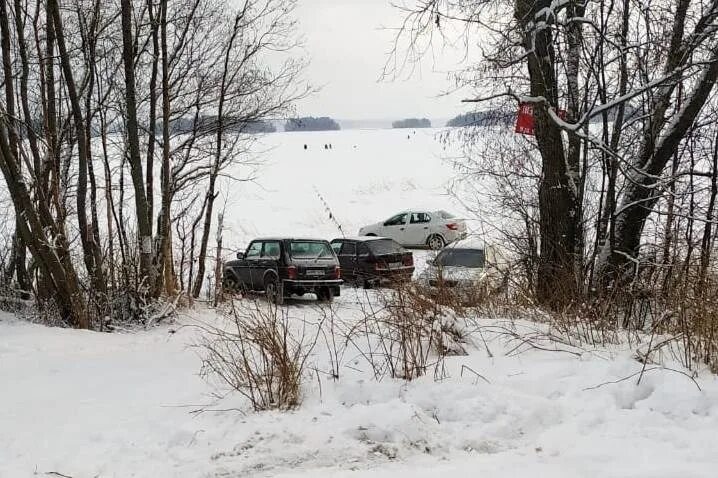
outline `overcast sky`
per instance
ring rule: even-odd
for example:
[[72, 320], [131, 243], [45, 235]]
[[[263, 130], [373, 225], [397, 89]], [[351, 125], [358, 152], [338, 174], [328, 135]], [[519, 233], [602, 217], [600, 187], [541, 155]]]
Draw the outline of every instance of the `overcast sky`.
[[457, 53], [443, 51], [441, 57], [442, 65], [437, 65], [429, 58], [423, 62], [420, 69], [409, 78], [404, 77], [393, 81], [379, 79], [395, 34], [387, 29], [401, 24], [404, 14], [391, 6], [388, 0], [299, 0], [297, 14], [300, 30], [305, 39], [305, 50], [311, 62], [306, 73], [307, 80], [322, 90], [298, 104], [298, 115], [325, 115], [340, 119], [393, 119], [407, 117], [447, 118], [466, 110], [459, 102], [463, 95], [455, 93], [447, 98], [439, 96], [453, 86], [447, 74], [456, 64]]

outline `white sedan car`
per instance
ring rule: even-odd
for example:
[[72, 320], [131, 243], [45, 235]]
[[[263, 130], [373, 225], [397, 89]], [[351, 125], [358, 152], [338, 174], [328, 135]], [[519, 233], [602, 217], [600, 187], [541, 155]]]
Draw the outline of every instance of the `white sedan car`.
[[503, 254], [497, 246], [485, 245], [482, 241], [470, 238], [449, 245], [437, 254], [434, 259], [429, 260], [427, 269], [420, 275], [419, 280], [429, 287], [436, 288], [443, 288], [448, 291], [454, 291], [459, 294], [469, 297], [478, 291], [493, 292], [502, 290], [506, 287], [507, 273], [507, 262]]
[[427, 246], [431, 249], [436, 250], [442, 249], [445, 245], [466, 237], [466, 225], [464, 220], [458, 219], [446, 211], [435, 211], [412, 210], [399, 213], [384, 221], [363, 227], [359, 231], [359, 236], [377, 236], [390, 238], [404, 246], [412, 247]]

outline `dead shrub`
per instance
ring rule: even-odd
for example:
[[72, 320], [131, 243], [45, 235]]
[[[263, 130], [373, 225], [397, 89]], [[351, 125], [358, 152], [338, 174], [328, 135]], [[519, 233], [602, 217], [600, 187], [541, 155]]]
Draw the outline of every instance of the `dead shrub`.
[[640, 361], [661, 363], [666, 357], [675, 360], [687, 369], [695, 371], [705, 365], [718, 374], [718, 276], [709, 275], [701, 277], [695, 268], [683, 266], [680, 274], [666, 274], [668, 279], [656, 280], [656, 275], [664, 275], [666, 271], [637, 273], [632, 281], [620, 288], [604, 290], [601, 294], [591, 293], [575, 296], [560, 309], [527, 316], [517, 315], [534, 321], [547, 323], [550, 327], [550, 333], [569, 344], [577, 346], [586, 345], [601, 346], [626, 341], [631, 345], [637, 345], [636, 356]]
[[666, 310], [670, 311], [670, 316], [656, 327], [657, 333], [670, 336], [670, 340], [660, 342], [656, 348], [668, 345], [673, 357], [688, 369], [695, 370], [702, 366], [706, 366], [714, 373], [718, 373], [718, 278], [710, 277], [681, 288], [676, 288], [665, 298]]
[[289, 409], [301, 404], [301, 386], [308, 359], [316, 344], [321, 325], [310, 335], [305, 323], [298, 334], [292, 331], [287, 310], [259, 301], [229, 300], [226, 311], [227, 328], [205, 327], [202, 341], [199, 345], [202, 357], [201, 376], [215, 379], [248, 399], [255, 411], [274, 409]]
[[[434, 368], [436, 376], [443, 376], [443, 361], [447, 355], [466, 354], [464, 347], [467, 335], [459, 323], [458, 316], [453, 310], [441, 304], [420, 286], [414, 283], [402, 283], [391, 289], [382, 290], [378, 294], [378, 305], [376, 309], [364, 310], [364, 318], [356, 327], [361, 329], [349, 335], [357, 347], [373, 368], [375, 378], [380, 379], [385, 375], [406, 380], [413, 380], [426, 374], [429, 369]], [[356, 343], [358, 336], [363, 336], [366, 340], [361, 344]]]

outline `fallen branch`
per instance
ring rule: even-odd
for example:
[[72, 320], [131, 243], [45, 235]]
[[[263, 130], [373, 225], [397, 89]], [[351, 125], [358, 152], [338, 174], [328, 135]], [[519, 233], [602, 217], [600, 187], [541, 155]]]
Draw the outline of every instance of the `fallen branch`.
[[483, 380], [488, 384], [492, 383], [485, 377], [474, 370], [470, 367], [466, 365], [462, 365], [461, 372], [461, 377], [463, 377], [463, 374], [465, 369], [473, 373], [474, 375]]

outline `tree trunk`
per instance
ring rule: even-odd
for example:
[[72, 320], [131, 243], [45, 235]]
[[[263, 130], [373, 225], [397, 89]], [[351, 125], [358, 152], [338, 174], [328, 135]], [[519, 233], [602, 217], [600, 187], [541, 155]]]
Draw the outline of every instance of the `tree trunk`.
[[42, 173], [42, 188], [50, 191], [49, 194], [56, 210], [58, 225], [64, 228], [64, 222], [67, 215], [60, 198], [61, 181], [60, 160], [60, 152], [57, 123], [57, 102], [55, 89], [56, 85], [54, 66], [55, 50], [55, 35], [50, 2], [46, 2], [46, 20], [47, 24], [45, 57], [44, 61], [46, 89], [46, 109], [45, 124], [48, 150]]
[[170, 136], [169, 132], [170, 114], [170, 93], [169, 64], [167, 44], [167, 0], [162, 0], [160, 9], [160, 37], [162, 56], [162, 139], [161, 194], [161, 209], [158, 227], [159, 245], [157, 268], [158, 273], [156, 285], [156, 289], [158, 296], [162, 291], [164, 281], [164, 290], [168, 296], [174, 295], [174, 282], [170, 242], [171, 234], [171, 200], [172, 194], [170, 180]]
[[202, 287], [204, 276], [206, 255], [210, 232], [213, 209], [213, 204], [216, 197], [215, 188], [216, 180], [220, 172], [224, 126], [223, 112], [227, 86], [227, 79], [229, 67], [230, 57], [234, 42], [239, 31], [239, 24], [242, 17], [238, 14], [235, 19], [234, 28], [226, 49], [224, 58], [217, 117], [217, 131], [215, 155], [214, 162], [210, 171], [209, 184], [206, 199], [206, 204], [205, 219], [198, 260], [198, 270], [196, 280], [193, 286], [192, 294], [194, 298], [198, 298]]
[[146, 281], [151, 290], [154, 278], [152, 267], [152, 240], [150, 219], [148, 215], [148, 206], [142, 170], [139, 145], [139, 138], [137, 118], [137, 105], [135, 87], [134, 52], [132, 34], [132, 7], [131, 0], [121, 0], [122, 50], [125, 75], [125, 96], [127, 112], [127, 135], [129, 146], [129, 156], [130, 170], [134, 188], [135, 205], [140, 247], [140, 268], [141, 280]]
[[213, 305], [215, 308], [222, 299], [223, 290], [222, 285], [222, 259], [223, 227], [224, 212], [218, 214], [217, 231], [216, 235], [217, 245], [217, 251], [215, 261], [215, 269], [214, 273], [215, 285], [215, 291]]
[[581, 206], [578, 202], [580, 144], [574, 139], [570, 139], [569, 150], [565, 152], [561, 130], [550, 117], [549, 108], [557, 112], [559, 108], [555, 58], [551, 28], [535, 28], [535, 17], [538, 12], [551, 6], [551, 0], [516, 0], [515, 15], [524, 32], [524, 48], [527, 52], [531, 97], [545, 99], [534, 104], [535, 135], [542, 162], [542, 176], [539, 188], [540, 263], [538, 273], [537, 295], [540, 302], [549, 307], [557, 307], [574, 297], [578, 289], [578, 261], [577, 255], [581, 242]]
[[713, 222], [716, 199], [718, 195], [718, 128], [716, 128], [716, 133], [713, 140], [711, 180], [711, 189], [709, 202], [706, 214], [706, 220], [701, 245], [699, 280], [698, 290], [702, 291], [706, 279], [711, 256], [711, 252], [713, 241]]
[[[80, 328], [90, 328], [91, 324], [86, 305], [70, 257], [68, 244], [64, 236], [58, 233], [57, 227], [53, 222], [48, 209], [41, 203], [35, 208], [18, 166], [19, 161], [10, 148], [5, 126], [0, 124], [0, 167], [6, 182], [18, 220], [19, 232], [41, 270], [54, 290], [53, 297], [63, 319], [73, 326]], [[53, 237], [48, 237], [49, 232]]]
[[[5, 94], [5, 108], [7, 115], [6, 120], [9, 126], [8, 133], [9, 147], [14, 154], [18, 154], [19, 138], [17, 132], [15, 105], [15, 96], [13, 82], [12, 60], [10, 54], [10, 33], [7, 0], [0, 0], [0, 46], [2, 50], [2, 59]], [[19, 288], [23, 291], [29, 290], [30, 284], [26, 267], [26, 248], [23, 242], [22, 236], [17, 230], [22, 225], [16, 221], [16, 233], [14, 235], [13, 256], [10, 260], [14, 262], [13, 267]]]
[[[156, 136], [156, 127], [157, 117], [156, 113], [157, 101], [157, 88], [158, 65], [160, 52], [158, 32], [160, 23], [160, 19], [156, 15], [154, 9], [154, 0], [147, 0], [149, 18], [152, 29], [151, 33], [153, 53], [149, 87], [149, 106], [148, 137], [146, 167], [146, 177], [147, 203], [148, 217], [151, 219], [154, 215], [154, 194], [153, 187], [154, 179], [153, 175], [154, 155]], [[150, 220], [150, 235], [152, 225]]]
[[[638, 256], [641, 238], [646, 220], [651, 213], [660, 196], [657, 190], [658, 186], [655, 178], [660, 175], [705, 104], [718, 78], [718, 46], [715, 46], [710, 59], [706, 63], [705, 69], [691, 92], [685, 99], [684, 105], [680, 111], [674, 115], [670, 123], [657, 142], [652, 139], [645, 139], [642, 153], [638, 163], [629, 170], [622, 200], [616, 213], [615, 230], [615, 250], [605, 251], [604, 274], [607, 278], [614, 280], [629, 276], [630, 268]], [[653, 137], [657, 137], [661, 129], [653, 132]]]
[[[85, 136], [87, 143], [88, 156], [87, 161], [87, 170], [90, 187], [90, 229], [89, 233], [92, 237], [95, 273], [94, 280], [95, 293], [106, 296], [107, 286], [104, 270], [104, 263], [101, 245], [97, 207], [97, 187], [93, 161], [91, 140], [92, 136], [93, 108], [92, 100], [95, 87], [96, 71], [96, 61], [97, 25], [100, 14], [100, 0], [95, 0], [92, 20], [86, 33], [86, 50], [88, 69], [88, 80], [85, 89]], [[102, 302], [106, 302], [106, 297], [103, 297]], [[100, 104], [100, 108], [105, 105]]]
[[104, 282], [101, 269], [94, 260], [101, 255], [96, 249], [100, 246], [94, 242], [87, 220], [87, 179], [88, 162], [90, 158], [89, 143], [77, 88], [75, 84], [72, 65], [65, 41], [58, 0], [48, 0], [52, 13], [53, 25], [60, 56], [60, 60], [64, 75], [77, 137], [78, 161], [77, 186], [77, 213], [84, 260], [88, 273], [95, 287], [100, 287]]

